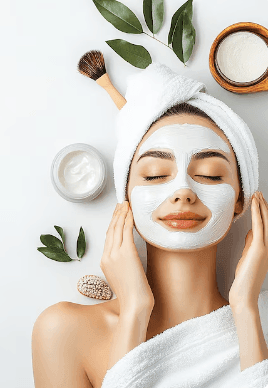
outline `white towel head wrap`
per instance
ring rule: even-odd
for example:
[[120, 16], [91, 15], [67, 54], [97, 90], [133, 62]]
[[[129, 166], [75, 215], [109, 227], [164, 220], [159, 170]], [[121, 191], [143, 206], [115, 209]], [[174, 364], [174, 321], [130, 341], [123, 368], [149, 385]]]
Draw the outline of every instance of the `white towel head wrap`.
[[240, 169], [244, 199], [243, 211], [234, 218], [234, 222], [243, 215], [250, 205], [252, 195], [258, 188], [259, 173], [258, 168], [258, 154], [254, 139], [250, 130], [246, 123], [231, 109], [224, 103], [206, 93], [206, 88], [203, 83], [180, 75], [165, 65], [154, 62], [142, 71], [127, 78], [127, 90], [125, 96], [127, 102], [119, 112], [116, 122], [116, 131], [118, 142], [114, 159], [114, 179], [117, 199], [120, 204], [124, 201], [128, 174], [131, 162], [138, 145], [153, 122], [175, 104], [185, 102], [200, 109], [206, 113], [226, 135], [235, 153]]

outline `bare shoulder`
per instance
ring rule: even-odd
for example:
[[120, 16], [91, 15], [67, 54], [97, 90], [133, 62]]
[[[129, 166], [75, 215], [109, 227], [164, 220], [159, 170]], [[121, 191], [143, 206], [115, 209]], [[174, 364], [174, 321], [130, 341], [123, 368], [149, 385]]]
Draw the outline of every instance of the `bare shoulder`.
[[[32, 336], [33, 365], [36, 387], [100, 387], [104, 376], [107, 370], [107, 364], [110, 344], [114, 329], [117, 323], [119, 314], [118, 299], [100, 303], [93, 305], [82, 305], [70, 302], [60, 302], [49, 307], [42, 312], [37, 319], [34, 325]], [[63, 366], [69, 367], [63, 356], [69, 356], [71, 370], [74, 374], [74, 382], [70, 381], [67, 386], [63, 386], [63, 384], [58, 382], [53, 382], [51, 386], [46, 386], [41, 382], [42, 386], [37, 386], [35, 371], [38, 371], [40, 350], [46, 355], [50, 349], [49, 353], [63, 361]], [[55, 365], [59, 367], [60, 362], [55, 361]], [[50, 376], [53, 377], [53, 373], [50, 370]]]
[[80, 324], [78, 327], [79, 331], [78, 338], [78, 345], [80, 345], [80, 350], [82, 354], [82, 360], [85, 371], [91, 380], [93, 387], [100, 388], [107, 369], [111, 340], [118, 321], [119, 313], [118, 298], [110, 301], [100, 303], [93, 305], [85, 305], [71, 304], [74, 315], [78, 317]]

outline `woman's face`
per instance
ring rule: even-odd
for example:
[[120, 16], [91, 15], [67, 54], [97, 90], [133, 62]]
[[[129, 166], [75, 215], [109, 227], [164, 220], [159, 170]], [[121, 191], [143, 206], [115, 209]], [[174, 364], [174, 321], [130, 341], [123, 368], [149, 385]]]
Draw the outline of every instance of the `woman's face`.
[[[235, 212], [240, 213], [242, 209], [242, 202], [238, 200], [240, 189], [237, 171], [237, 162], [231, 146], [223, 132], [208, 119], [188, 114], [180, 114], [158, 120], [147, 132], [138, 146], [131, 164], [128, 187], [128, 199], [133, 212], [135, 227], [144, 240], [152, 245], [169, 250], [194, 250], [215, 244], [222, 240], [229, 230]], [[184, 215], [185, 212], [194, 213]]]

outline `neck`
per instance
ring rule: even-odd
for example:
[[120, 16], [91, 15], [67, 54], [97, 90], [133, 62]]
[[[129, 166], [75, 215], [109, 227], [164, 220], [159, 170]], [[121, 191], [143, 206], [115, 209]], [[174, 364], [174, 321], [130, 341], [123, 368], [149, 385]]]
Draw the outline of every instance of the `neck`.
[[155, 247], [147, 243], [147, 278], [155, 299], [155, 303], [149, 324], [149, 332], [157, 333], [157, 329], [161, 331], [174, 326], [188, 319], [204, 315], [209, 313], [228, 303], [219, 292], [216, 277], [216, 259], [217, 245], [188, 252], [173, 252]]

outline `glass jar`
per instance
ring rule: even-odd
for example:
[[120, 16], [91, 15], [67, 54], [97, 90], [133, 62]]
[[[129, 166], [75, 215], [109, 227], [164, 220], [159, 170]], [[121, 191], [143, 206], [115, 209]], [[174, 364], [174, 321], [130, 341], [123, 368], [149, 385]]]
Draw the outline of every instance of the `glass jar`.
[[67, 146], [59, 151], [52, 162], [51, 171], [51, 179], [54, 187], [58, 194], [68, 201], [75, 202], [86, 202], [94, 199], [101, 193], [104, 188], [106, 183], [107, 173], [106, 166], [102, 156], [98, 150], [92, 146], [82, 143], [76, 143]]

